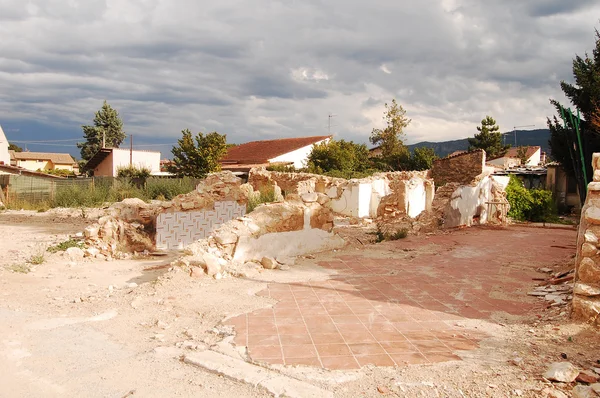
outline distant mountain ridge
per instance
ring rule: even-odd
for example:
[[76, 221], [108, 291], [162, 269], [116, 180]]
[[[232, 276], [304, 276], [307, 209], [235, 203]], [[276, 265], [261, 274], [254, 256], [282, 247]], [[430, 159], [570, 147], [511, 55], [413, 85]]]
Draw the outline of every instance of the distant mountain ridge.
[[[505, 143], [513, 146], [540, 146], [545, 153], [550, 154], [549, 140], [550, 136], [550, 129], [536, 129], [534, 130], [519, 130], [503, 133]], [[427, 147], [433, 148], [436, 154], [440, 157], [444, 157], [456, 151], [463, 150], [467, 150], [469, 145], [466, 137], [465, 139], [445, 141], [441, 142], [429, 142], [425, 141], [410, 145], [407, 146], [411, 152], [416, 148]], [[517, 144], [515, 145], [515, 134]]]

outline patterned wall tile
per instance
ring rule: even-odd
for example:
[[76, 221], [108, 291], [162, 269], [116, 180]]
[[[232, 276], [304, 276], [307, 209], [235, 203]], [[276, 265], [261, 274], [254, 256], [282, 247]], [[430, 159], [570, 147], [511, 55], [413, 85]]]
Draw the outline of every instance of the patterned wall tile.
[[211, 233], [221, 225], [231, 220], [245, 215], [246, 207], [233, 201], [215, 202], [214, 206], [214, 210], [210, 210], [183, 212], [163, 213], [158, 216], [156, 224], [156, 243], [157, 249], [163, 250], [176, 249], [182, 249], [186, 246], [200, 239], [208, 237]]

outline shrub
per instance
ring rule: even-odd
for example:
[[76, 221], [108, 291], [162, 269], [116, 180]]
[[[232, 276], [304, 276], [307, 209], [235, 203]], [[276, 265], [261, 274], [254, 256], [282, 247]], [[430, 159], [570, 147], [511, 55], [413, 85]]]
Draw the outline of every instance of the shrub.
[[276, 197], [275, 196], [275, 192], [273, 187], [264, 187], [259, 190], [260, 194], [256, 196], [253, 196], [249, 198], [247, 206], [247, 213], [251, 212], [257, 207], [261, 204], [266, 203], [270, 203], [275, 202]]
[[198, 180], [188, 177], [177, 179], [153, 178], [147, 179], [145, 189], [147, 197], [151, 199], [170, 200], [179, 195], [189, 193], [195, 190], [197, 181]]
[[151, 176], [151, 172], [150, 168], [145, 167], [128, 166], [124, 167], [117, 167], [117, 176], [120, 178], [140, 179], [144, 180]]
[[266, 168], [267, 171], [281, 172], [292, 173], [296, 173], [297, 171], [294, 165], [274, 164], [267, 167]]
[[506, 189], [507, 199], [510, 204], [509, 216], [516, 220], [522, 221], [545, 222], [555, 219], [557, 211], [555, 207], [551, 191], [539, 189], [527, 190], [516, 176], [511, 176], [509, 183]]

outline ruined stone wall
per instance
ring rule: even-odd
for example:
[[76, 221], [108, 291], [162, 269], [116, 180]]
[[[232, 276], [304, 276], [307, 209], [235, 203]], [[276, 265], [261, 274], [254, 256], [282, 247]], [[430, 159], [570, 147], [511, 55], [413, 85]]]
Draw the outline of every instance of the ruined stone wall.
[[140, 199], [134, 198], [113, 204], [110, 208], [110, 215], [100, 218], [98, 223], [87, 228], [85, 234], [88, 244], [100, 250], [100, 254], [107, 256], [148, 250], [180, 248], [208, 234], [225, 222], [244, 214], [248, 198], [252, 191], [251, 187], [241, 185], [242, 181], [230, 172], [212, 173], [199, 184], [193, 192], [175, 197], [172, 201], [154, 201], [147, 203]]
[[486, 157], [485, 151], [481, 150], [474, 151], [440, 159], [434, 161], [431, 171], [431, 175], [434, 181], [436, 186], [440, 187], [448, 183], [459, 183], [463, 185], [469, 185], [480, 175], [484, 172]]
[[378, 173], [366, 178], [349, 180], [305, 173], [292, 173], [272, 172], [261, 169], [252, 169], [249, 176], [249, 182], [256, 191], [268, 186], [277, 186], [287, 194], [324, 193], [331, 199], [329, 206], [335, 213], [352, 217], [391, 218], [403, 215], [407, 215], [414, 218], [424, 211], [430, 208], [433, 200], [434, 186], [428, 171], [394, 172]]
[[593, 182], [588, 185], [588, 192], [586, 202], [582, 210], [577, 242], [576, 270], [573, 297], [572, 314], [573, 318], [592, 323], [599, 327], [600, 303], [600, 245], [599, 241], [600, 237], [600, 153], [594, 153], [592, 163], [594, 174]]

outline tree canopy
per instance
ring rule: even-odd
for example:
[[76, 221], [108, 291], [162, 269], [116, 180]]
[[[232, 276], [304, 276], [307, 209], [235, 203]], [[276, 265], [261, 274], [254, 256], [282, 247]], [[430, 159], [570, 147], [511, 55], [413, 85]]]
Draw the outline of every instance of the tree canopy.
[[101, 109], [95, 113], [93, 125], [88, 125], [82, 126], [85, 141], [77, 144], [80, 149], [82, 161], [86, 162], [92, 158], [102, 147], [103, 137], [107, 148], [118, 148], [127, 136], [123, 130], [123, 123], [117, 111], [110, 106], [105, 100]]
[[167, 167], [168, 171], [175, 174], [179, 177], [185, 176], [199, 178], [204, 178], [207, 174], [221, 170], [220, 161], [227, 152], [226, 136], [216, 132], [212, 132], [207, 134], [199, 133], [194, 137], [189, 129], [182, 130], [182, 138], [179, 139], [177, 145], [172, 148], [173, 160], [171, 164]]
[[502, 140], [502, 135], [499, 131], [499, 128], [495, 119], [490, 116], [486, 116], [481, 122], [481, 125], [476, 127], [479, 133], [475, 134], [473, 138], [468, 138], [469, 150], [480, 149], [484, 150], [489, 158], [498, 157], [504, 155], [510, 146], [511, 145], [503, 145]]
[[328, 142], [323, 142], [314, 146], [308, 157], [307, 168], [309, 172], [350, 178], [358, 173], [364, 173], [372, 166], [369, 157], [369, 152], [365, 144], [357, 144], [352, 141], [336, 140], [333, 139]]
[[585, 185], [593, 178], [591, 163], [593, 153], [600, 151], [600, 122], [598, 108], [600, 104], [600, 33], [596, 29], [595, 34], [595, 46], [590, 56], [587, 52], [584, 57], [576, 56], [573, 61], [572, 68], [574, 84], [561, 81], [560, 86], [565, 95], [574, 107], [573, 111], [576, 115], [578, 110], [582, 117], [580, 127], [582, 146], [583, 162], [587, 175], [587, 181], [583, 180], [581, 169], [581, 159], [579, 153], [572, 153], [570, 149], [579, 145], [571, 118], [567, 116], [566, 125], [562, 118], [564, 107], [559, 101], [553, 99], [549, 100], [555, 107], [558, 115], [546, 120], [551, 133], [549, 142], [552, 158], [559, 162], [569, 176], [578, 178], [580, 191], [585, 192]]
[[427, 170], [431, 169], [434, 160], [438, 158], [433, 148], [427, 147], [421, 147], [417, 148], [414, 148], [413, 152], [410, 157], [408, 170]]
[[402, 165], [405, 165], [409, 156], [409, 152], [404, 143], [405, 134], [404, 129], [409, 125], [411, 121], [406, 115], [404, 108], [393, 99], [391, 104], [385, 104], [385, 110], [383, 118], [387, 126], [383, 129], [373, 129], [370, 138], [370, 142], [374, 145], [378, 145], [381, 150], [381, 160], [389, 169], [396, 170], [402, 169]]
[[9, 144], [8, 149], [17, 152], [22, 152], [23, 150], [22, 148], [15, 144], [9, 142]]

